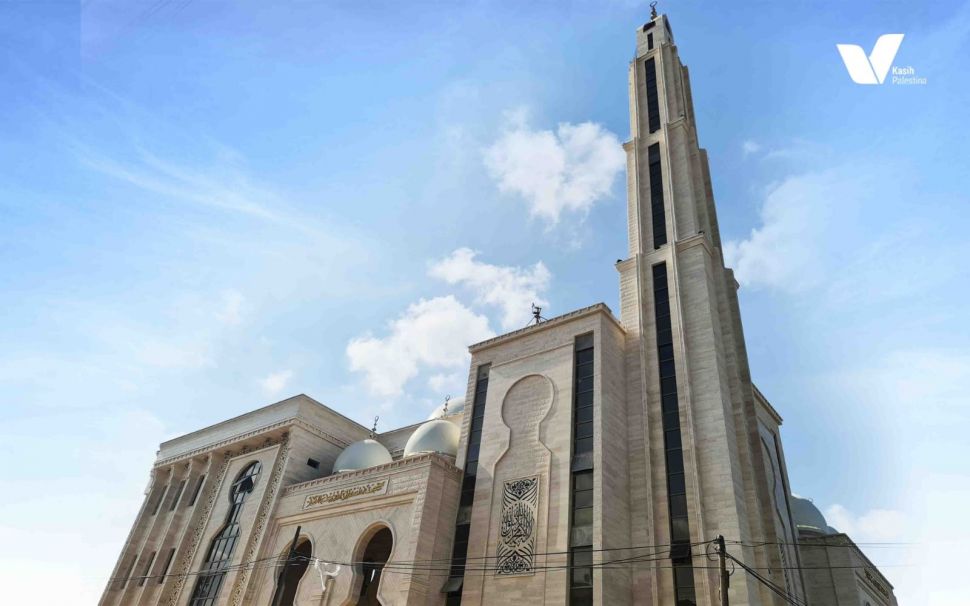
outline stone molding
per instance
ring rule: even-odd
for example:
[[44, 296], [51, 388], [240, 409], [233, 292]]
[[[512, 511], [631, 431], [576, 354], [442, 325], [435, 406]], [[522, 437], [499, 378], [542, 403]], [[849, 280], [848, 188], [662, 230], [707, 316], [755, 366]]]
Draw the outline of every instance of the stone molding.
[[622, 324], [615, 317], [609, 307], [604, 303], [597, 303], [550, 319], [543, 322], [497, 336], [469, 346], [469, 351], [474, 353], [491, 346], [513, 339], [526, 333], [553, 327], [583, 316], [599, 312], [605, 313], [617, 327], [623, 330]]
[[299, 417], [292, 417], [243, 433], [235, 435], [177, 455], [156, 461], [153, 468], [162, 467], [214, 451], [240, 441], [244, 441], [251, 438], [283, 427], [296, 426], [304, 429], [319, 437], [329, 441], [342, 448], [346, 448], [350, 443], [329, 433]]
[[462, 471], [441, 455], [434, 453], [423, 453], [365, 469], [336, 474], [285, 487], [284, 496], [289, 496], [299, 492], [315, 488], [323, 485], [362, 478], [417, 463], [424, 463], [435, 464], [455, 475], [461, 475]]
[[192, 532], [187, 549], [182, 552], [179, 562], [177, 575], [173, 586], [167, 600], [160, 601], [172, 606], [176, 605], [184, 587], [186, 579], [190, 576], [190, 567], [207, 526], [231, 459], [229, 456], [224, 456], [218, 472], [206, 494], [204, 504], [204, 510]]
[[[276, 499], [280, 492], [280, 486], [289, 457], [290, 443], [288, 432], [282, 438], [272, 478], [270, 484], [266, 490], [250, 535], [248, 544], [242, 560], [244, 564], [254, 563], [263, 537], [263, 531], [269, 517], [275, 506]], [[251, 567], [246, 565], [237, 574], [228, 604], [235, 606], [242, 603], [241, 599], [249, 578]], [[250, 603], [247, 598], [246, 603]]]

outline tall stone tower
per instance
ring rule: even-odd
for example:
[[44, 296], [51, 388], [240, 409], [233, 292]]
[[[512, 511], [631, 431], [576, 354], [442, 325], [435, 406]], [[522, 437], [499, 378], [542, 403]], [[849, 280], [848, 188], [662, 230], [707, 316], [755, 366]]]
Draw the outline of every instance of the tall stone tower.
[[[742, 544], [729, 544], [729, 550], [795, 596], [803, 595], [788, 507], [786, 477], [777, 429], [780, 420], [751, 382], [733, 272], [724, 265], [706, 152], [699, 148], [688, 71], [681, 61], [668, 18], [660, 14], [638, 29], [636, 55], [629, 68], [631, 139], [627, 144], [629, 258], [617, 263], [621, 287], [621, 321], [627, 333], [626, 363], [631, 494], [630, 513], [633, 545], [671, 545], [669, 560], [657, 561], [655, 569], [636, 569], [632, 594], [651, 597], [655, 604], [717, 604], [718, 582], [716, 564], [706, 557], [703, 543], [721, 534]], [[730, 590], [731, 604], [783, 604], [772, 592], [746, 574], [734, 574]]]

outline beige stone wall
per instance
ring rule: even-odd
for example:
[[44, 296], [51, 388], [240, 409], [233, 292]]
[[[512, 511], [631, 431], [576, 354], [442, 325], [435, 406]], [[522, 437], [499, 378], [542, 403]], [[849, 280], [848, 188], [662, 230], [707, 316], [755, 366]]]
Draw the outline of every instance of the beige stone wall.
[[160, 445], [156, 465], [202, 451], [237, 443], [248, 438], [291, 423], [296, 420], [313, 427], [320, 436], [340, 446], [345, 446], [355, 441], [367, 438], [370, 430], [305, 395], [301, 394], [165, 442]]
[[601, 604], [630, 604], [633, 597], [631, 583], [634, 566], [622, 567], [610, 563], [642, 555], [651, 551], [626, 549], [638, 545], [631, 540], [631, 491], [629, 467], [630, 454], [627, 439], [629, 416], [627, 402], [626, 333], [613, 322], [602, 321], [595, 335], [595, 363], [594, 388], [600, 397], [599, 406], [594, 409], [594, 547], [602, 550], [594, 555], [594, 563], [603, 563], [603, 567], [594, 573], [594, 598]]
[[[440, 589], [444, 583], [453, 533], [460, 474], [448, 460], [437, 455], [419, 455], [370, 469], [340, 474], [289, 487], [279, 501], [260, 558], [268, 558], [286, 554], [297, 526], [312, 545], [312, 555], [326, 562], [341, 564], [341, 570], [323, 589], [318, 574], [310, 567], [300, 582], [296, 603], [333, 605], [344, 604], [359, 593], [362, 579], [358, 565], [370, 538], [382, 527], [390, 529], [394, 542], [389, 565], [382, 574], [378, 596], [385, 605], [437, 605], [444, 602]], [[307, 497], [373, 485], [384, 482], [384, 490], [376, 493], [305, 507]], [[263, 569], [253, 576], [253, 603], [269, 604], [275, 589], [275, 569]], [[424, 562], [415, 569], [410, 566], [417, 561]]]
[[819, 537], [801, 536], [799, 543], [806, 593], [810, 605], [822, 604], [826, 606], [863, 606], [867, 601], [873, 606], [896, 606], [897, 602], [893, 592], [893, 587], [845, 534], [836, 534]]
[[[629, 544], [629, 487], [626, 480], [626, 428], [625, 333], [606, 307], [600, 304], [473, 347], [472, 372], [486, 362], [491, 366], [468, 554], [469, 562], [494, 562], [498, 546], [504, 484], [507, 480], [536, 476], [540, 478], [539, 509], [534, 572], [515, 576], [497, 575], [494, 570], [468, 572], [464, 581], [463, 604], [530, 603], [565, 604], [569, 579], [564, 569], [569, 543], [574, 341], [576, 336], [593, 331], [596, 350], [594, 384], [594, 424], [600, 428], [594, 441], [594, 549]], [[627, 603], [630, 597], [627, 571], [595, 572], [597, 600], [603, 603]], [[463, 461], [471, 414], [466, 414], [459, 459]]]
[[[272, 479], [277, 458], [280, 454], [281, 446], [277, 444], [256, 451], [238, 455], [230, 458], [216, 494], [216, 498], [197, 549], [191, 561], [189, 570], [196, 571], [202, 569], [209, 546], [216, 535], [222, 530], [230, 505], [229, 497], [231, 486], [241, 471], [252, 462], [257, 461], [262, 465], [260, 475], [242, 510], [239, 520], [241, 532], [232, 556], [232, 566], [238, 566], [251, 560], [247, 548], [251, 541], [260, 538], [255, 535], [257, 518], [260, 512], [260, 506], [272, 486]], [[220, 604], [230, 604], [231, 592], [238, 577], [244, 573], [234, 570], [227, 574], [220, 593]], [[176, 604], [187, 605], [195, 585], [195, 577], [187, 580]]]
[[[628, 164], [636, 174], [627, 176], [631, 258], [619, 264], [622, 318], [632, 342], [627, 357], [628, 426], [641, 428], [646, 440], [630, 432], [630, 480], [638, 497], [631, 497], [633, 532], [658, 545], [670, 542], [655, 335], [651, 266], [666, 262], [670, 292], [684, 461], [688, 480], [688, 505], [693, 541], [703, 541], [721, 533], [734, 540], [777, 538], [771, 514], [769, 486], [758, 438], [758, 428], [732, 273], [724, 268], [706, 152], [699, 148], [694, 120], [689, 74], [667, 29], [666, 16], [659, 17], [652, 28], [638, 32], [638, 53], [630, 68], [632, 141], [626, 145]], [[660, 146], [668, 244], [653, 250], [647, 150], [656, 142]], [[637, 571], [633, 579], [639, 595], [650, 594], [661, 604], [673, 599], [672, 573], [658, 568], [653, 576]], [[661, 130], [649, 133], [643, 60], [652, 58], [657, 64]], [[732, 584], [731, 603], [777, 603], [777, 599], [750, 579], [739, 579]], [[699, 605], [717, 600], [717, 575], [697, 567], [694, 578]], [[754, 565], [776, 569], [782, 562], [778, 554], [738, 547], [738, 556]], [[646, 48], [648, 32], [654, 35], [654, 49]], [[637, 529], [641, 518], [648, 532]]]

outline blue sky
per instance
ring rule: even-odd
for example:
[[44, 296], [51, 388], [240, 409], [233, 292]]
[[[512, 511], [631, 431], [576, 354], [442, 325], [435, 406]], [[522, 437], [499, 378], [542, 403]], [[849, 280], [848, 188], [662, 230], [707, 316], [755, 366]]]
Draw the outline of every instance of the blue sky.
[[[377, 413], [384, 428], [421, 420], [448, 393], [462, 393], [468, 342], [526, 324], [531, 300], [545, 301], [547, 317], [601, 300], [618, 310], [615, 260], [626, 256], [625, 193], [615, 145], [629, 137], [626, 67], [648, 7], [638, 2], [292, 3], [82, 0], [76, 3], [0, 3], [0, 453], [14, 462], [0, 480], [0, 572], [13, 595], [28, 595], [52, 570], [61, 581], [36, 603], [94, 603], [139, 505], [157, 442], [302, 391], [365, 424]], [[701, 2], [664, 3], [691, 77], [701, 143], [709, 152], [723, 240], [740, 279], [742, 311], [754, 380], [786, 419], [783, 429], [791, 483], [860, 542], [907, 542], [905, 547], [868, 547], [904, 603], [962, 604], [959, 569], [970, 497], [970, 460], [965, 451], [970, 376], [968, 220], [970, 4], [893, 2], [733, 3], [717, 10]], [[853, 42], [869, 49], [880, 34], [905, 33], [894, 65], [915, 67], [928, 84], [861, 86], [851, 82], [834, 45]]]

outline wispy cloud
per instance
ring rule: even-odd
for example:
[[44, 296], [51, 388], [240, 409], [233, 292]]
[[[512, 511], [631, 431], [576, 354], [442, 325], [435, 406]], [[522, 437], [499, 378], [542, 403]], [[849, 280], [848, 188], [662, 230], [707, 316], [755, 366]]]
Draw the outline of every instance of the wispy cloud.
[[822, 274], [815, 252], [827, 226], [834, 218], [836, 208], [841, 196], [851, 196], [856, 187], [832, 171], [794, 175], [768, 188], [761, 211], [761, 226], [751, 230], [749, 237], [739, 240], [727, 241], [724, 245], [725, 264], [734, 268], [737, 278], [742, 285], [774, 287], [791, 292], [798, 292], [815, 285]]

